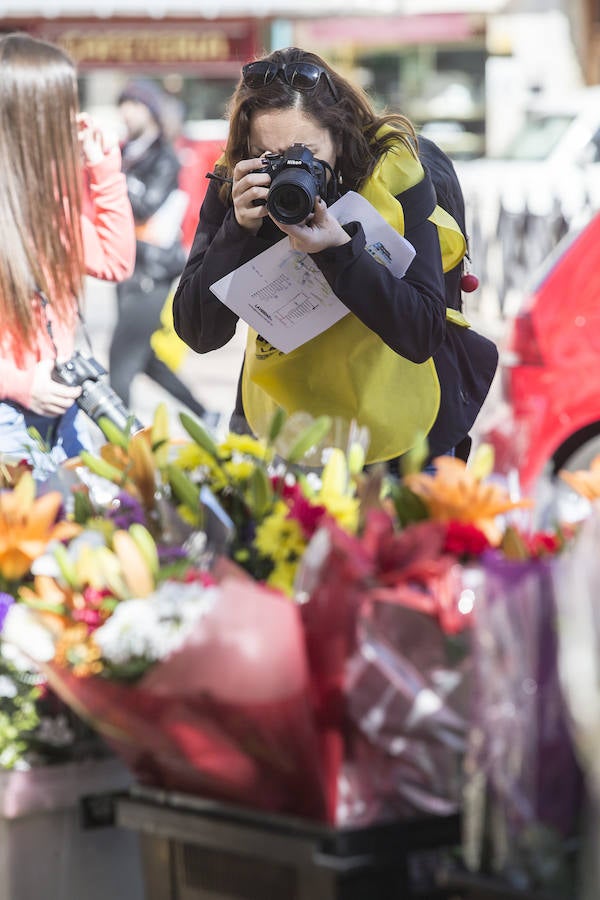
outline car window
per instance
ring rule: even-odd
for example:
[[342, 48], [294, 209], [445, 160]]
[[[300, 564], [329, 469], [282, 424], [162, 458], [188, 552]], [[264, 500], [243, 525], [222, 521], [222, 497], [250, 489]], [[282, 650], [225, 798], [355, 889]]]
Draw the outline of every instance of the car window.
[[549, 156], [560, 140], [573, 120], [573, 115], [563, 114], [554, 114], [556, 115], [533, 116], [526, 121], [520, 130], [501, 154], [496, 157], [503, 160], [526, 161], [543, 161]]
[[589, 144], [585, 149], [585, 154], [584, 163], [589, 163], [591, 164], [600, 162], [600, 129], [597, 129]]
[[538, 289], [548, 276], [561, 257], [565, 254], [568, 249], [581, 234], [587, 223], [581, 222], [571, 228], [548, 254], [532, 275], [530, 289], [534, 291]]

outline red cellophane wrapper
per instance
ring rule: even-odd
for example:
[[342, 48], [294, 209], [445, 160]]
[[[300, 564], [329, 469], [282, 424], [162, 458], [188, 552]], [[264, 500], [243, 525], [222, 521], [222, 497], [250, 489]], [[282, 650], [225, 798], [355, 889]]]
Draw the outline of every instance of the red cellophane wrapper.
[[77, 678], [53, 665], [48, 672], [50, 683], [63, 698], [92, 721], [142, 784], [222, 800], [261, 810], [295, 815], [334, 825], [361, 825], [424, 814], [447, 814], [457, 810], [457, 770], [465, 728], [460, 697], [464, 682], [463, 662], [449, 661], [449, 642], [465, 623], [457, 610], [456, 564], [442, 553], [443, 529], [435, 523], [423, 523], [395, 533], [389, 516], [371, 515], [363, 537], [352, 537], [331, 522], [317, 533], [303, 563], [297, 587], [305, 602], [299, 604], [249, 579], [224, 559], [215, 569], [222, 593], [217, 603], [199, 620], [185, 645], [134, 683], [125, 684], [98, 677]]
[[154, 666], [135, 684], [125, 684], [98, 677], [77, 678], [62, 668], [51, 666], [48, 672], [49, 684], [74, 708], [91, 720], [141, 783], [180, 792], [216, 798], [258, 809], [302, 816], [321, 821], [326, 819], [325, 790], [310, 699], [308, 670], [298, 607], [280, 594], [249, 581], [228, 577], [221, 584], [220, 600], [198, 622], [184, 646]]
[[423, 815], [446, 815], [458, 811], [461, 785], [460, 773], [466, 733], [466, 688], [469, 660], [466, 631], [468, 620], [459, 610], [463, 569], [443, 551], [445, 529], [440, 523], [427, 522], [396, 532], [386, 514], [371, 514], [362, 539], [353, 538], [331, 525], [326, 531], [328, 540], [314, 562], [307, 554], [303, 586], [310, 598], [302, 610], [309, 658], [314, 707], [326, 774], [328, 820], [339, 825], [367, 825], [379, 821]]

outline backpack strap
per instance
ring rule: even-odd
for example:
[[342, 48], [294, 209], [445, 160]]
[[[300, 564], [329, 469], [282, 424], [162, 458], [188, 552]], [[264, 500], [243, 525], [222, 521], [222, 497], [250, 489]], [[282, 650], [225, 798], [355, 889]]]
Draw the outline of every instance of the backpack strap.
[[435, 188], [428, 170], [424, 169], [424, 178], [419, 182], [401, 193], [396, 197], [402, 206], [404, 214], [405, 231], [412, 229], [431, 216], [437, 204], [437, 198]]
[[[402, 206], [404, 215], [405, 231], [408, 231], [422, 222], [429, 219], [438, 204], [436, 191], [428, 169], [424, 168], [425, 175], [421, 181], [399, 194], [397, 198]], [[446, 316], [447, 320], [463, 327], [469, 327], [469, 322], [461, 312], [447, 305]]]

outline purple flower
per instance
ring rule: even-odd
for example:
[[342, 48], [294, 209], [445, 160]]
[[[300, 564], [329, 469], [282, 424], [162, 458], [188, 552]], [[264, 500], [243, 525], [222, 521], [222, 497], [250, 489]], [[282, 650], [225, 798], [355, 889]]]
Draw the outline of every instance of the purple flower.
[[107, 517], [114, 522], [115, 526], [120, 529], [127, 530], [132, 523], [138, 523], [147, 526], [146, 517], [142, 506], [138, 500], [126, 492], [120, 492], [113, 502], [113, 507], [107, 512]]
[[168, 546], [160, 543], [157, 548], [159, 557], [160, 565], [169, 565], [187, 557], [187, 552], [182, 546]]
[[0, 591], [0, 631], [4, 624], [5, 619], [9, 609], [15, 601], [13, 596], [5, 592]]

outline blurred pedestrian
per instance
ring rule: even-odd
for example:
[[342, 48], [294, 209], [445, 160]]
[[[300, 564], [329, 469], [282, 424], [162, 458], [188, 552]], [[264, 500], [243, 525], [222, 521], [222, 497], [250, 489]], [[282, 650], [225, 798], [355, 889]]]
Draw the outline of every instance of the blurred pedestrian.
[[[67, 361], [73, 355], [85, 274], [116, 282], [131, 275], [135, 252], [134, 226], [117, 144], [111, 144], [88, 115], [79, 112], [76, 70], [68, 56], [55, 45], [16, 32], [0, 37], [0, 309], [2, 324], [0, 335], [0, 453], [32, 462], [41, 478], [52, 471], [59, 460], [77, 455], [82, 446], [91, 446], [86, 417], [75, 404], [82, 388], [63, 384], [53, 378], [54, 363]], [[50, 450], [42, 453], [27, 429], [35, 426]]]
[[117, 320], [109, 351], [109, 367], [111, 386], [129, 406], [131, 387], [136, 375], [144, 373], [194, 413], [213, 426], [219, 417], [209, 412], [190, 390], [156, 354], [151, 342], [152, 334], [161, 327], [160, 316], [174, 280], [180, 275], [186, 260], [186, 253], [181, 240], [181, 224], [187, 205], [187, 196], [177, 187], [180, 164], [166, 129], [164, 115], [168, 113], [168, 96], [154, 83], [147, 79], [135, 79], [126, 84], [118, 99], [118, 107], [127, 134], [122, 147], [123, 169], [136, 225], [136, 262], [132, 277], [117, 286]]

